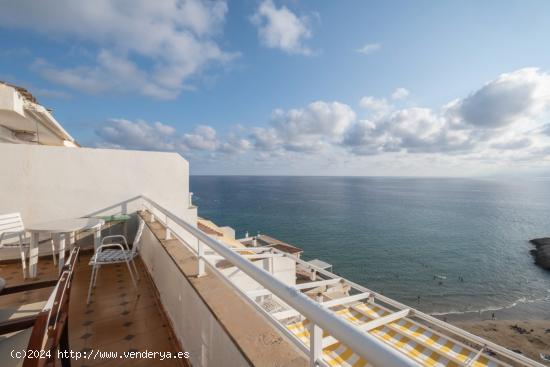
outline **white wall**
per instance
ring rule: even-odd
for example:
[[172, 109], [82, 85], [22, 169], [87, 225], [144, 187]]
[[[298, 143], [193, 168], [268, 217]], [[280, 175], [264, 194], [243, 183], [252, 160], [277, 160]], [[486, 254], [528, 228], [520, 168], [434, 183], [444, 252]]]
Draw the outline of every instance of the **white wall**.
[[[167, 209], [192, 223], [196, 223], [196, 208], [189, 209], [189, 163], [177, 153], [133, 151], [102, 149], [55, 147], [48, 146], [0, 143], [0, 213], [20, 212], [25, 223], [29, 224], [42, 221], [87, 216], [99, 210], [127, 200], [142, 194], [154, 200]], [[127, 206], [121, 204], [112, 208], [111, 213], [132, 212], [141, 207], [135, 202]]]
[[168, 209], [191, 222], [195, 222], [195, 218], [190, 218], [189, 201], [189, 163], [178, 154], [174, 153], [133, 151], [102, 149], [52, 147], [34, 145], [0, 144], [0, 213], [21, 212], [25, 222], [32, 222], [82, 216], [142, 194], [146, 195]]
[[[270, 271], [270, 259], [255, 260], [253, 263], [267, 271], [271, 272], [276, 278], [288, 285], [296, 286], [296, 264], [294, 260], [286, 257], [274, 257], [272, 263], [273, 269]], [[263, 289], [264, 287], [239, 269], [233, 266], [225, 269], [220, 269], [222, 273], [226, 275], [229, 279], [243, 291], [247, 291], [259, 289]]]
[[221, 366], [228, 367], [242, 367], [250, 365], [240, 351], [182, 273], [166, 251], [159, 249], [161, 245], [146, 225], [143, 233], [140, 254], [142, 260], [146, 266], [159, 292], [163, 306], [172, 324], [175, 333], [184, 350], [190, 353], [192, 366], [213, 367]]

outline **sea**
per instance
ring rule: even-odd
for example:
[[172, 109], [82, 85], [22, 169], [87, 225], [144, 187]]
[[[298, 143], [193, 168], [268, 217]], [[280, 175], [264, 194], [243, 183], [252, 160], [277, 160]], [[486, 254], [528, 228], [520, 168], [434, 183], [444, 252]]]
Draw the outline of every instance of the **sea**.
[[550, 236], [550, 179], [397, 178], [392, 177], [198, 176], [190, 176], [190, 187], [200, 215], [221, 225], [234, 227], [238, 239], [246, 235], [266, 234], [304, 249], [302, 257], [307, 260], [318, 258], [333, 265], [333, 272], [375, 291], [448, 321], [478, 319], [550, 319], [550, 272], [535, 265], [530, 251], [534, 248], [529, 239]]

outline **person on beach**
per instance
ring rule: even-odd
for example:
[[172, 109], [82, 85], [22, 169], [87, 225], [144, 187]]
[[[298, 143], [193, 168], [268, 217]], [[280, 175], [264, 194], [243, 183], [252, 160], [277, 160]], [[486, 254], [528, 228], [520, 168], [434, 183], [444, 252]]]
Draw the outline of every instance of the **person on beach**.
[[493, 311], [492, 316], [492, 320], [495, 320], [495, 314]]

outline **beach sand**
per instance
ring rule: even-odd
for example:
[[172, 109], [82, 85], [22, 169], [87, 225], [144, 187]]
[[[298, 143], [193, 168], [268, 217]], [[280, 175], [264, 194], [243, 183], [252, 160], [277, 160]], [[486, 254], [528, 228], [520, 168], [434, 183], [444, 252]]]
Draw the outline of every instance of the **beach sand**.
[[487, 339], [512, 350], [518, 350], [530, 358], [540, 363], [550, 366], [550, 362], [544, 361], [540, 358], [540, 352], [550, 354], [550, 321], [546, 320], [512, 321], [514, 320], [487, 320], [485, 321], [467, 321], [451, 322], [455, 325], [466, 330], [471, 333]]

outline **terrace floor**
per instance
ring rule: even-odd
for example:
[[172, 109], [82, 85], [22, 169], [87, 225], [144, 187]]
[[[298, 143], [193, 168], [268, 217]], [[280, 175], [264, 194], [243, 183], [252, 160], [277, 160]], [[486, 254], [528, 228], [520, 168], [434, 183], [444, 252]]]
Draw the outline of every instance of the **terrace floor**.
[[[136, 290], [133, 285], [125, 264], [103, 266], [98, 274], [97, 286], [93, 293], [91, 305], [85, 305], [91, 273], [91, 268], [88, 263], [92, 253], [81, 253], [80, 260], [77, 264], [70, 301], [69, 328], [70, 350], [77, 352], [87, 352], [94, 351], [108, 352], [115, 351], [119, 353], [134, 351], [170, 352], [174, 354], [182, 350], [175, 341], [167, 319], [159, 305], [155, 288], [139, 258], [136, 262], [141, 279]], [[71, 360], [72, 366], [189, 366], [186, 359], [97, 359]], [[53, 288], [38, 290], [0, 297], [0, 309], [12, 305], [19, 305], [47, 299]], [[0, 275], [5, 279], [8, 286], [23, 283], [21, 263], [0, 264]], [[38, 280], [56, 279], [57, 269], [51, 258], [40, 258], [38, 264]]]

